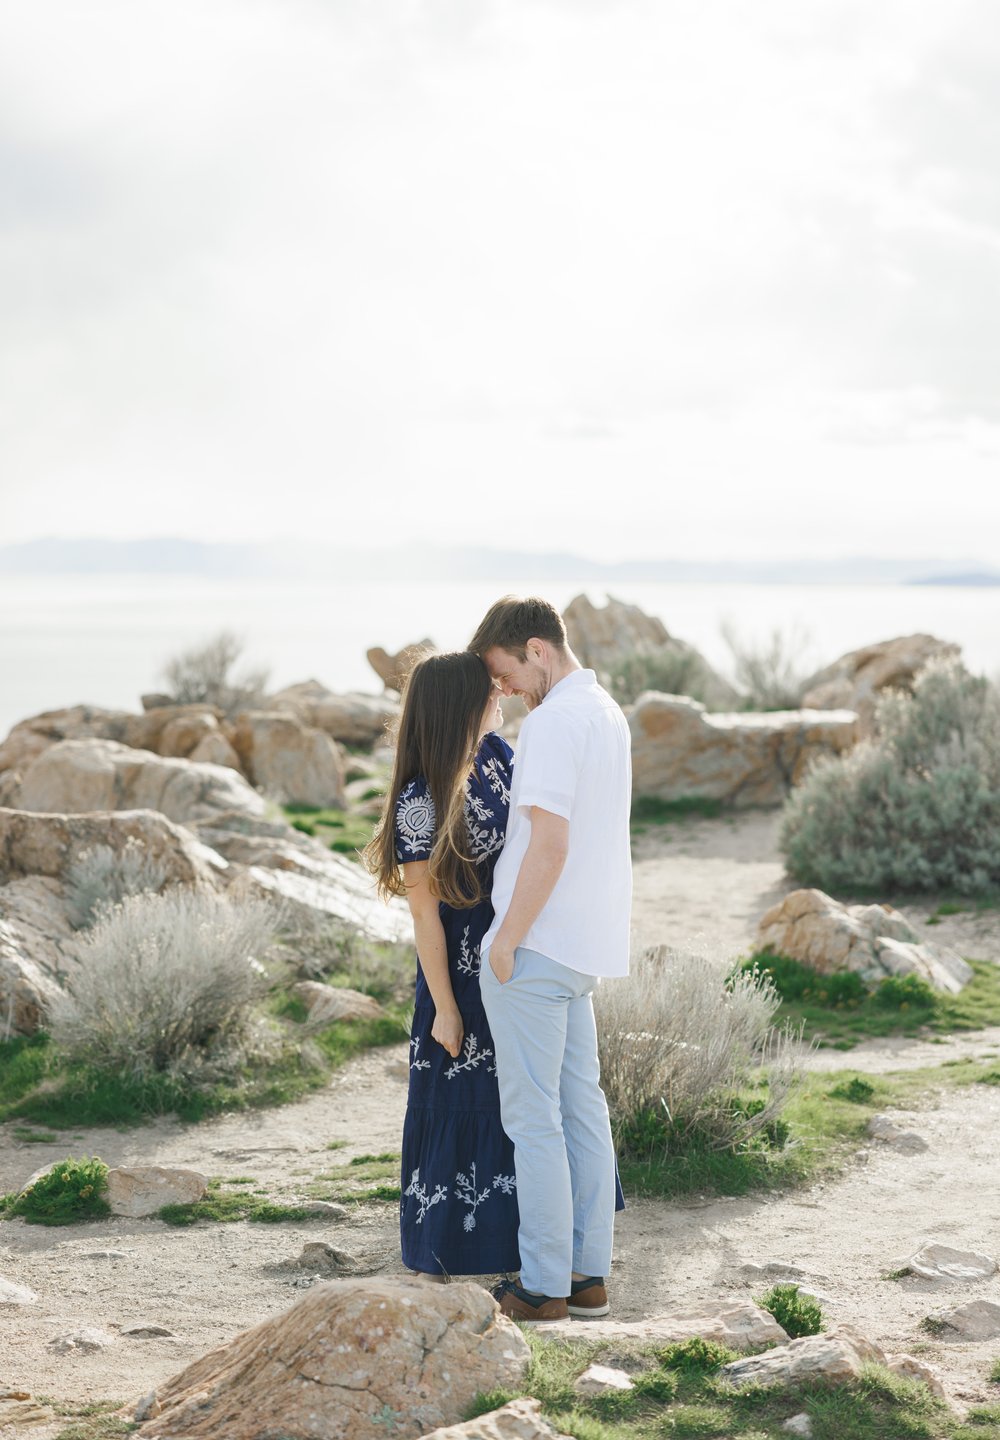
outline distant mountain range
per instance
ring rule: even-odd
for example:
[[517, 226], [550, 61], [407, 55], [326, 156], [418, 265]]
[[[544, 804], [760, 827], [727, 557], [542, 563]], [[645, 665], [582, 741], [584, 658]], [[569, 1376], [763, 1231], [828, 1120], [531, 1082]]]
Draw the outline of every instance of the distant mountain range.
[[[496, 579], [511, 583], [562, 580], [596, 583], [623, 581], [664, 583], [891, 584], [966, 586], [1000, 585], [1000, 572], [990, 571], [972, 558], [951, 562], [933, 558], [910, 559], [850, 557], [834, 560], [691, 561], [659, 559], [601, 562], [562, 552], [539, 554], [478, 548], [439, 548], [421, 546], [420, 573], [457, 581]], [[183, 574], [214, 578], [288, 578], [313, 575], [347, 580], [371, 578], [412, 563], [412, 549], [349, 550], [307, 542], [216, 544], [160, 537], [130, 541], [99, 539], [64, 540], [49, 538], [0, 546], [0, 575], [57, 574]]]

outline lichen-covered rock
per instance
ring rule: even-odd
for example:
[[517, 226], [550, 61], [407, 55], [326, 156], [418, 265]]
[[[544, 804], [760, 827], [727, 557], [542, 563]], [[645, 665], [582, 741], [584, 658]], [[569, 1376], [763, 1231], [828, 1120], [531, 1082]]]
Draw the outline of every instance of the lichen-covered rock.
[[[652, 1340], [666, 1345], [697, 1337], [738, 1350], [751, 1349], [764, 1345], [786, 1342], [788, 1336], [771, 1314], [748, 1302], [724, 1302], [656, 1314], [640, 1321], [630, 1322], [595, 1320], [585, 1322], [587, 1340], [601, 1341], [636, 1340], [646, 1344]], [[571, 1321], [556, 1321], [545, 1324], [546, 1339], [579, 1340], [581, 1332], [580, 1323]]]
[[263, 814], [266, 802], [239, 775], [223, 767], [170, 758], [108, 740], [82, 739], [57, 742], [29, 763], [22, 772], [14, 793], [5, 792], [10, 808], [49, 813], [75, 813], [116, 810], [151, 809], [182, 823], [207, 817], [224, 810], [238, 810], [251, 815]]
[[763, 915], [758, 928], [755, 949], [796, 960], [822, 974], [853, 970], [869, 981], [914, 974], [942, 992], [957, 993], [972, 978], [973, 970], [955, 951], [925, 942], [900, 913], [887, 905], [843, 905], [817, 889], [802, 889], [791, 892]]
[[245, 772], [260, 789], [281, 803], [341, 808], [345, 805], [343, 756], [337, 744], [323, 731], [304, 724], [293, 713], [253, 711], [241, 714], [234, 723], [232, 741]]
[[439, 1428], [423, 1436], [420, 1440], [571, 1440], [563, 1432], [555, 1430], [542, 1416], [540, 1402], [534, 1399], [519, 1398], [497, 1409], [460, 1424]]
[[143, 1400], [144, 1414], [157, 1412], [137, 1433], [142, 1436], [192, 1440], [253, 1440], [267, 1433], [293, 1440], [383, 1440], [388, 1432], [400, 1440], [416, 1440], [438, 1426], [456, 1424], [478, 1393], [521, 1382], [531, 1353], [518, 1328], [502, 1316], [489, 1293], [470, 1282], [437, 1287], [413, 1278], [343, 1280], [317, 1284], [289, 1310], [245, 1332], [190, 1365]]
[[841, 754], [852, 747], [858, 735], [854, 712], [805, 710], [780, 712], [712, 714], [702, 704], [686, 698], [648, 692], [638, 698], [628, 717], [632, 740], [633, 794], [669, 800], [698, 797], [716, 800], [736, 808], [780, 805], [818, 756]]
[[141, 1218], [156, 1214], [163, 1206], [179, 1204], [195, 1204], [204, 1197], [208, 1189], [207, 1176], [188, 1168], [153, 1166], [125, 1166], [110, 1168], [107, 1174], [107, 1200], [113, 1214], [130, 1218]]
[[806, 707], [821, 709], [848, 709], [858, 712], [860, 732], [865, 735], [872, 733], [874, 713], [880, 693], [892, 689], [912, 690], [916, 674], [932, 659], [960, 655], [960, 647], [926, 634], [915, 634], [874, 644], [848, 653], [812, 676], [805, 684], [801, 703]]

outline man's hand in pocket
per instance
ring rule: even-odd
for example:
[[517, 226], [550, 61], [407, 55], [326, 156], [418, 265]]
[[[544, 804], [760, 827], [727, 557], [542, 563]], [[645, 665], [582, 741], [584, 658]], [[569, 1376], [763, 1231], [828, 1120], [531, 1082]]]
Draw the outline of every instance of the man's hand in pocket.
[[501, 985], [508, 983], [513, 974], [515, 962], [515, 951], [494, 941], [488, 953], [488, 962], [495, 976]]

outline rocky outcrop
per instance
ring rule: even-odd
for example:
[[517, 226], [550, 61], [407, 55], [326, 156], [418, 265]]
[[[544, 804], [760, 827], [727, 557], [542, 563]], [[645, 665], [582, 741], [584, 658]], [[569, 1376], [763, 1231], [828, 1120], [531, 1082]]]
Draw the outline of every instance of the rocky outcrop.
[[415, 1440], [437, 1427], [459, 1423], [477, 1393], [518, 1384], [527, 1369], [531, 1351], [516, 1326], [502, 1316], [489, 1293], [470, 1282], [437, 1287], [412, 1278], [349, 1279], [317, 1284], [297, 1304], [202, 1357], [143, 1400], [140, 1414], [149, 1417], [138, 1433], [141, 1437], [247, 1440], [269, 1433], [293, 1440], [383, 1440], [387, 1432], [402, 1440]]
[[886, 905], [843, 905], [815, 888], [793, 891], [764, 914], [759, 923], [755, 950], [785, 956], [824, 974], [853, 970], [872, 983], [891, 975], [917, 975], [939, 990], [957, 994], [973, 975], [972, 969], [956, 952], [925, 942], [899, 912]]
[[605, 607], [595, 606], [584, 593], [573, 599], [563, 613], [570, 648], [584, 666], [594, 669], [603, 683], [611, 682], [629, 657], [645, 656], [676, 659], [679, 673], [687, 675], [693, 689], [713, 709], [731, 708], [739, 703], [740, 696], [733, 686], [717, 673], [694, 647], [670, 635], [660, 619], [646, 614], [636, 605], [631, 605], [608, 596]]
[[263, 814], [266, 802], [236, 773], [223, 767], [164, 757], [109, 740], [81, 739], [56, 742], [28, 764], [18, 778], [6, 777], [0, 789], [0, 802], [20, 810], [65, 814], [95, 811], [147, 809], [157, 811], [174, 821], [186, 822], [206, 818], [220, 811], [236, 810], [249, 815]]
[[61, 888], [55, 881], [39, 877], [31, 877], [12, 882], [0, 890], [0, 1039], [33, 1034], [44, 1025], [49, 1008], [61, 991], [61, 979], [76, 967], [76, 944], [61, 899]]
[[233, 744], [245, 772], [256, 786], [280, 803], [339, 808], [345, 807], [343, 755], [335, 742], [324, 732], [303, 724], [293, 713], [253, 711], [238, 716], [233, 731]]
[[716, 800], [736, 808], [780, 805], [818, 756], [841, 754], [852, 747], [857, 737], [856, 715], [849, 711], [822, 712], [810, 710], [764, 713], [712, 714], [694, 700], [648, 692], [635, 703], [628, 718], [632, 737], [633, 794], [669, 800], [697, 797]]
[[388, 696], [374, 696], [356, 692], [336, 694], [315, 679], [285, 688], [269, 698], [269, 709], [293, 712], [304, 724], [323, 731], [341, 744], [365, 747], [375, 745], [385, 738], [388, 727], [399, 714], [399, 702]]
[[[222, 712], [206, 705], [194, 704], [181, 706], [161, 706], [140, 714], [81, 705], [44, 713], [24, 720], [14, 727], [0, 748], [0, 775], [9, 770], [21, 770], [43, 751], [63, 740], [98, 739], [110, 740], [133, 748], [160, 751], [163, 732], [169, 727], [185, 724], [217, 729]], [[182, 751], [164, 750], [163, 754], [182, 754]]]
[[400, 692], [415, 661], [425, 654], [435, 652], [437, 648], [429, 638], [422, 641], [407, 645], [392, 656], [383, 647], [374, 647], [367, 650], [366, 657], [387, 690]]
[[960, 655], [960, 647], [926, 634], [915, 634], [871, 645], [848, 653], [812, 676], [805, 684], [801, 703], [805, 707], [820, 709], [851, 709], [858, 713], [861, 733], [866, 735], [872, 733], [874, 712], [880, 693], [890, 689], [912, 690], [916, 674], [933, 658]]

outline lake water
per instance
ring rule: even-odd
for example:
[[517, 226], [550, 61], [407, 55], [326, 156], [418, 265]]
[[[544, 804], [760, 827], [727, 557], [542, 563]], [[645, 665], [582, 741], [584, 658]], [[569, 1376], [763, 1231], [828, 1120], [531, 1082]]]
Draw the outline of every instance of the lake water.
[[[162, 688], [161, 669], [167, 658], [226, 627], [245, 637], [245, 664], [270, 667], [273, 688], [314, 677], [336, 690], [381, 688], [364, 655], [368, 647], [382, 644], [389, 652], [428, 635], [443, 648], [464, 646], [488, 605], [505, 587], [494, 579], [480, 584], [393, 576], [382, 582], [339, 584], [334, 580], [208, 580], [186, 576], [0, 576], [0, 738], [21, 718], [80, 702], [137, 711], [141, 692]], [[969, 667], [995, 675], [1000, 669], [1000, 588], [876, 586], [798, 586], [617, 583], [612, 593], [661, 618], [672, 633], [696, 646], [725, 673], [730, 659], [719, 625], [728, 618], [746, 640], [764, 640], [775, 627], [807, 631], [810, 668], [816, 668], [853, 647], [922, 630], [962, 644]], [[561, 607], [582, 590], [603, 604], [604, 589], [538, 577], [529, 587]]]

